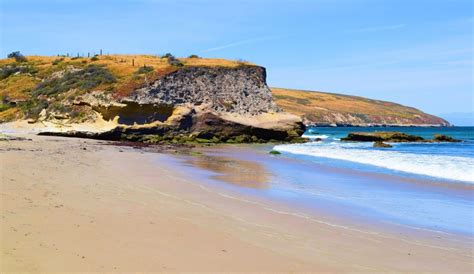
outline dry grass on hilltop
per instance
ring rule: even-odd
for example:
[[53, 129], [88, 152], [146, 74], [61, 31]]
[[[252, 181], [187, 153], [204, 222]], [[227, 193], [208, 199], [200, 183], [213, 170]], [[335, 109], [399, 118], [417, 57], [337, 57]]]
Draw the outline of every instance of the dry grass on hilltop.
[[273, 95], [280, 106], [286, 109], [290, 109], [294, 113], [303, 114], [319, 110], [323, 111], [327, 110], [332, 111], [336, 111], [352, 113], [371, 114], [376, 113], [386, 115], [393, 115], [400, 114], [400, 111], [403, 111], [404, 115], [411, 115], [419, 113], [419, 110], [394, 103], [384, 101], [368, 99], [362, 97], [345, 95], [313, 91], [307, 91], [287, 89], [277, 88], [272, 88]]
[[[13, 58], [0, 59], [0, 68], [10, 65], [17, 66], [28, 67], [31, 71], [19, 73], [14, 73], [0, 80], [0, 99], [8, 97], [10, 100], [19, 101], [25, 100], [31, 96], [30, 91], [36, 87], [41, 81], [50, 77], [53, 73], [63, 71], [70, 67], [83, 68], [89, 65], [95, 65], [102, 66], [109, 70], [116, 79], [114, 83], [101, 86], [103, 90], [115, 90], [120, 94], [124, 95], [143, 84], [147, 80], [149, 81], [163, 76], [176, 70], [177, 67], [169, 64], [167, 58], [163, 58], [155, 55], [102, 55], [88, 58], [84, 57], [33, 56], [26, 56], [27, 61], [19, 63]], [[235, 67], [242, 65], [254, 65], [248, 62], [220, 59], [198, 58], [178, 58], [179, 62], [184, 66]], [[139, 69], [145, 66], [151, 70], [142, 73]]]

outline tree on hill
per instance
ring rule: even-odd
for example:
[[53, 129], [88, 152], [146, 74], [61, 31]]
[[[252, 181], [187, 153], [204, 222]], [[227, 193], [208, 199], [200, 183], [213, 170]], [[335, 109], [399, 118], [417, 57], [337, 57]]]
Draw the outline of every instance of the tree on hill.
[[14, 52], [13, 52], [7, 55], [8, 58], [15, 58], [16, 62], [25, 62], [27, 61], [26, 57], [21, 54], [20, 51], [16, 51]]
[[168, 64], [172, 65], [173, 66], [181, 67], [185, 65], [178, 59], [173, 56], [172, 56], [168, 58]]
[[162, 58], [173, 58], [174, 57], [171, 53], [167, 53], [163, 55]]

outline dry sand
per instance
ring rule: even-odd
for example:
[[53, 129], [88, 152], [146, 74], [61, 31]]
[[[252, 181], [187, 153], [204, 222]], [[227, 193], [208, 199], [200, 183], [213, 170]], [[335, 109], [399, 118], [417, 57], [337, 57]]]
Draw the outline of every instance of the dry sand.
[[[409, 271], [450, 272], [457, 273], [473, 271], [472, 242], [457, 237], [426, 234], [403, 235], [385, 231], [370, 231], [354, 229], [344, 225], [326, 222], [316, 216], [304, 216], [243, 197], [234, 196], [222, 190], [200, 183], [193, 174], [185, 174], [172, 156], [140, 151], [132, 148], [111, 146], [99, 141], [91, 140], [30, 136], [31, 141], [0, 141], [1, 252], [0, 272], [29, 271], [37, 272], [94, 271], [168, 271], [239, 271], [294, 272], [349, 271], [354, 272]], [[252, 169], [248, 162], [244, 167]]]

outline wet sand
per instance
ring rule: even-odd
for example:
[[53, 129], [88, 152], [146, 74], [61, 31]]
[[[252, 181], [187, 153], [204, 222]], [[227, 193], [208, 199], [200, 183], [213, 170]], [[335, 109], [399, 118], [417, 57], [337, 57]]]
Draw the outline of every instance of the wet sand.
[[154, 153], [128, 147], [111, 146], [99, 141], [78, 139], [31, 136], [32, 141], [24, 140], [0, 141], [1, 249], [0, 272], [27, 271], [41, 272], [90, 271], [213, 271], [322, 272], [358, 271], [473, 272], [472, 241], [456, 236], [441, 236], [427, 232], [413, 234], [358, 227], [336, 222], [329, 216], [302, 214], [284, 205], [273, 204], [203, 182], [201, 170], [213, 171], [212, 180], [241, 187], [264, 191], [270, 187], [269, 179], [272, 172], [258, 163], [250, 152], [242, 159], [204, 155], [192, 156], [178, 156]]

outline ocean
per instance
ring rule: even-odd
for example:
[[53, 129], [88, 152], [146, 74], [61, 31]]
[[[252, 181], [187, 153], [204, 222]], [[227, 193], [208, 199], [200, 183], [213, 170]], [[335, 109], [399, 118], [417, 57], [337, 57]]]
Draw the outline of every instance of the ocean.
[[[474, 237], [474, 127], [430, 128], [398, 127], [342, 128], [316, 127], [308, 129], [304, 135], [312, 139], [321, 137], [322, 141], [302, 144], [262, 145], [221, 145], [204, 149], [204, 155], [195, 157], [183, 156], [182, 172], [191, 174], [204, 184], [210, 184], [212, 189], [229, 191], [225, 196], [234, 199], [264, 201], [264, 207], [281, 213], [307, 218], [314, 216], [319, 220], [332, 224], [343, 224], [362, 230], [367, 226], [382, 227], [386, 229], [405, 230], [417, 233], [427, 231], [443, 237], [449, 234]], [[430, 138], [439, 132], [464, 141], [459, 143], [407, 143], [393, 144], [394, 148], [373, 148], [371, 143], [340, 142], [341, 138], [354, 131], [398, 131]], [[268, 154], [272, 149], [280, 151], [281, 155]]]
[[[429, 127], [425, 128], [417, 127], [340, 127], [336, 128], [324, 127], [313, 127], [308, 129], [304, 136], [311, 139], [320, 138], [322, 142], [311, 142], [303, 144], [296, 144], [275, 146], [275, 150], [310, 161], [319, 162], [335, 166], [359, 170], [400, 175], [408, 177], [427, 178], [434, 180], [453, 181], [451, 182], [474, 184], [474, 127], [445, 127], [441, 128]], [[430, 140], [436, 134], [444, 134], [463, 141], [459, 143], [392, 143], [393, 148], [373, 148], [371, 142], [343, 142], [339, 140], [350, 132], [375, 132], [377, 131], [397, 131], [420, 136]]]
[[[338, 128], [314, 127], [308, 129], [304, 136], [313, 139], [321, 137], [322, 141], [299, 144], [278, 145], [273, 148], [281, 152], [281, 156], [296, 159], [301, 164], [292, 168], [274, 167], [279, 173], [275, 178], [287, 178], [283, 180], [278, 179], [275, 187], [288, 192], [297, 193], [298, 198], [293, 200], [303, 201], [312, 206], [325, 201], [327, 207], [351, 210], [353, 216], [364, 216], [388, 223], [421, 229], [474, 235], [474, 127], [425, 128], [405, 127], [377, 127], [357, 128], [345, 127]], [[394, 143], [392, 148], [373, 148], [371, 143], [341, 142], [340, 137], [346, 137], [348, 132], [366, 132], [379, 131], [397, 131], [421, 136], [425, 138], [433, 138], [434, 134], [444, 134], [464, 141], [459, 143]]]

